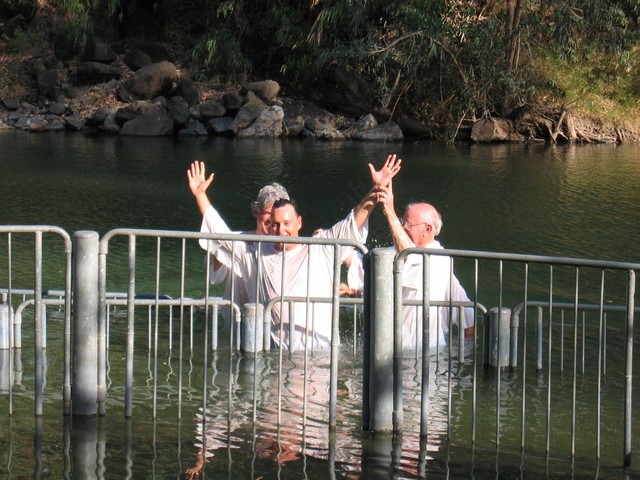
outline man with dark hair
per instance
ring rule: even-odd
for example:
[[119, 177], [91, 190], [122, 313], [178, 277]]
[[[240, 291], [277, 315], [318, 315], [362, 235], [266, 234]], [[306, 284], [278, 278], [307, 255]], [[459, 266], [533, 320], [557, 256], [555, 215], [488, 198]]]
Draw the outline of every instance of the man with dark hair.
[[[316, 297], [331, 297], [333, 281], [333, 263], [334, 247], [330, 245], [311, 245], [286, 243], [264, 244], [260, 256], [257, 251], [257, 244], [240, 242], [219, 241], [220, 249], [218, 259], [231, 269], [233, 264], [236, 274], [245, 279], [256, 278], [256, 284], [249, 286], [251, 298], [255, 298], [257, 285], [260, 303], [266, 305], [270, 300], [281, 296]], [[287, 348], [292, 341], [294, 347], [327, 348], [331, 345], [331, 305], [324, 303], [311, 304], [309, 309], [305, 303], [295, 302], [289, 311], [288, 305], [275, 305], [272, 311], [271, 335], [275, 344]], [[344, 219], [328, 229], [322, 230], [317, 234], [317, 238], [335, 238], [348, 239], [364, 243], [367, 235], [369, 216], [375, 206], [378, 189], [387, 185], [400, 169], [401, 160], [390, 154], [380, 171], [369, 165], [374, 186]], [[213, 180], [213, 174], [206, 176], [204, 162], [194, 162], [187, 173], [190, 188], [204, 217], [209, 232], [228, 233], [229, 229], [209, 201], [206, 192]], [[302, 226], [302, 217], [298, 212], [294, 202], [281, 200], [272, 206], [270, 234], [286, 237], [298, 237]], [[289, 339], [289, 326], [290, 318], [294, 323], [295, 338]], [[343, 257], [351, 254], [350, 249], [344, 249]]]
[[[233, 282], [233, 300], [241, 309], [244, 304], [255, 301], [255, 296], [251, 298], [249, 292], [249, 283], [255, 284], [255, 279], [250, 278], [246, 279], [237, 275], [231, 280], [231, 271], [217, 259], [218, 243], [202, 239], [199, 243], [201, 247], [211, 253], [209, 262], [210, 272], [210, 283], [215, 284], [225, 283], [223, 298], [232, 299], [232, 284]], [[241, 232], [246, 234], [269, 235], [270, 231], [271, 212], [274, 202], [283, 199], [289, 199], [288, 193], [282, 185], [274, 182], [261, 188], [256, 198], [251, 204], [252, 213], [256, 220], [255, 230]], [[228, 328], [232, 318], [231, 309], [224, 306], [221, 311]], [[204, 216], [200, 231], [210, 233]]]

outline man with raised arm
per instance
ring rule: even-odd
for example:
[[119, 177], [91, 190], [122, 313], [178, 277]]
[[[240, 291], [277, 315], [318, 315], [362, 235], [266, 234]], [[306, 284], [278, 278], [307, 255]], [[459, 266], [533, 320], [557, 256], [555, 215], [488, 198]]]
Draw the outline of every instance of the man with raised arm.
[[[443, 249], [442, 245], [435, 239], [442, 227], [442, 219], [436, 208], [427, 203], [415, 203], [407, 205], [403, 218], [399, 219], [395, 211], [392, 184], [390, 181], [388, 186], [380, 188], [377, 196], [388, 222], [396, 251], [401, 252], [408, 248], [416, 247], [434, 249]], [[469, 298], [457, 278], [451, 273], [451, 257], [432, 254], [429, 258], [429, 295], [431, 301], [450, 301], [469, 302]], [[431, 307], [429, 318], [429, 347], [445, 346], [451, 321], [459, 325], [459, 308], [455, 307], [450, 311], [449, 307]], [[421, 300], [423, 296], [423, 264], [422, 255], [413, 254], [406, 257], [402, 276], [403, 292], [403, 300]], [[403, 311], [403, 321], [402, 340], [403, 348], [414, 348], [422, 343], [422, 307], [404, 306]], [[464, 335], [473, 335], [474, 323], [474, 308], [464, 308]]]
[[[218, 243], [200, 239], [200, 246], [211, 253], [209, 260], [210, 276], [210, 282], [214, 284], [225, 283], [223, 298], [228, 299], [232, 298], [231, 288], [233, 283], [233, 302], [241, 308], [247, 303], [255, 302], [255, 295], [250, 297], [250, 288], [247, 280], [237, 275], [232, 278], [231, 270], [217, 259], [216, 253], [219, 248]], [[256, 222], [255, 230], [237, 233], [263, 235], [270, 235], [271, 210], [275, 201], [282, 199], [289, 199], [288, 193], [282, 185], [274, 182], [261, 188], [256, 199], [251, 204], [251, 209]], [[231, 308], [223, 307], [221, 311], [228, 327], [232, 318]], [[204, 217], [201, 227], [202, 232], [210, 232]]]
[[[311, 297], [331, 297], [333, 282], [333, 265], [334, 247], [330, 245], [309, 245], [285, 243], [264, 243], [259, 253], [259, 243], [254, 243], [219, 241], [220, 250], [216, 254], [218, 259], [238, 275], [248, 281], [250, 298], [255, 298], [257, 290], [259, 302], [266, 306], [269, 301], [280, 296]], [[287, 302], [283, 306], [277, 303], [272, 310], [271, 336], [275, 344], [287, 348], [292, 341], [295, 348], [328, 348], [331, 343], [331, 305], [326, 303], [307, 304], [303, 302], [295, 302], [290, 310]], [[368, 228], [368, 218], [376, 203], [376, 195], [381, 187], [387, 186], [400, 169], [401, 160], [390, 154], [380, 171], [369, 165], [373, 187], [345, 218], [330, 228], [319, 232], [315, 238], [337, 238], [365, 242]], [[209, 232], [229, 234], [230, 230], [210, 202], [206, 193], [214, 178], [213, 174], [206, 176], [204, 162], [194, 162], [187, 173], [190, 187]], [[274, 203], [271, 212], [270, 234], [286, 237], [298, 237], [302, 226], [302, 219], [293, 201], [281, 200]], [[294, 328], [294, 339], [289, 339], [290, 319]], [[340, 262], [350, 253], [350, 249], [345, 249]]]

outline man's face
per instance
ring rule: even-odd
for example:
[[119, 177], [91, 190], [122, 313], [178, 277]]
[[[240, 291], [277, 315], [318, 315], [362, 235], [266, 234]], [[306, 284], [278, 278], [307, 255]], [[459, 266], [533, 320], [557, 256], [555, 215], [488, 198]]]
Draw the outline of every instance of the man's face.
[[260, 212], [256, 217], [256, 234], [261, 235], [266, 235], [270, 234], [271, 216], [273, 203], [270, 203], [262, 208]]
[[403, 217], [403, 228], [410, 238], [416, 247], [424, 247], [427, 245], [432, 227], [424, 221], [423, 217], [415, 210], [410, 208], [405, 213]]
[[[289, 237], [298, 237], [302, 224], [302, 218], [298, 216], [293, 206], [291, 205], [284, 205], [271, 211], [271, 215], [270, 234], [275, 235]], [[296, 244], [288, 244], [286, 249], [294, 248]], [[282, 248], [283, 244], [279, 244], [278, 247]]]

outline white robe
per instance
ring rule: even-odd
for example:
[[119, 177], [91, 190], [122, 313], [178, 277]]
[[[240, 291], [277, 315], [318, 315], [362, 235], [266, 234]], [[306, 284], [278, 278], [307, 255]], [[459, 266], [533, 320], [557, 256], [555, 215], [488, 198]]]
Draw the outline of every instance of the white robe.
[[[266, 306], [271, 299], [282, 296], [311, 297], [332, 297], [334, 247], [330, 245], [298, 245], [287, 251], [278, 250], [275, 244], [268, 243], [262, 244], [260, 259], [260, 278], [257, 279], [258, 243], [235, 242], [225, 241], [204, 241], [214, 248], [219, 248], [215, 253], [218, 260], [231, 270], [232, 266], [232, 254], [235, 260], [233, 268], [236, 276], [244, 282], [250, 301], [254, 298], [258, 286], [260, 303]], [[321, 303], [309, 304], [308, 310], [305, 302], [295, 302], [291, 313], [286, 302], [283, 310], [279, 303], [274, 305], [271, 312], [271, 335], [275, 345], [280, 345], [281, 338], [284, 349], [289, 347], [289, 319], [292, 312], [295, 323], [294, 348], [303, 348], [307, 343], [310, 349], [327, 348], [331, 345], [331, 303]], [[358, 230], [352, 210], [347, 217], [329, 229], [319, 231], [314, 238], [337, 238], [353, 240], [364, 243], [367, 237], [368, 221]], [[210, 206], [203, 219], [203, 231], [215, 233], [229, 233], [229, 229], [214, 208]], [[341, 248], [340, 263], [351, 253], [351, 249]], [[282, 280], [283, 258], [284, 260], [284, 286]]]
[[[469, 302], [469, 298], [455, 275], [451, 276], [451, 257], [439, 255], [430, 255], [429, 295], [431, 301], [452, 301]], [[453, 307], [451, 316], [449, 307], [439, 307], [431, 306], [429, 314], [429, 348], [433, 349], [445, 346], [449, 328], [451, 323], [459, 325], [459, 307]], [[423, 296], [423, 262], [421, 254], [411, 254], [406, 259], [404, 266], [402, 279], [403, 289], [403, 300], [421, 300]], [[418, 345], [422, 345], [422, 307], [414, 306], [403, 306], [403, 320], [402, 343], [404, 349], [413, 349]], [[474, 325], [474, 313], [473, 308], [464, 308], [464, 329]], [[435, 240], [424, 248], [432, 249], [443, 249], [440, 243]]]

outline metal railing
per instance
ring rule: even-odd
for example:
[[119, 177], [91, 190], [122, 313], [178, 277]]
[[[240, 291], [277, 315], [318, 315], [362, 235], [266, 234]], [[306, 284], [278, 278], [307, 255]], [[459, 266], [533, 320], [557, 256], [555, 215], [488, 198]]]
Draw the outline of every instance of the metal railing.
[[[507, 327], [501, 330], [500, 335], [506, 334], [505, 341], [496, 341], [497, 359], [506, 356], [506, 361], [493, 370], [495, 377], [495, 414], [493, 439], [483, 430], [483, 445], [488, 439], [498, 448], [508, 439], [505, 433], [515, 421], [513, 414], [503, 414], [505, 391], [520, 398], [519, 424], [512, 427], [520, 430], [519, 446], [524, 453], [529, 446], [526, 436], [535, 437], [539, 418], [534, 418], [526, 407], [531, 404], [544, 405], [543, 451], [547, 456], [553, 451], [558, 455], [565, 447], [569, 456], [574, 459], [578, 453], [578, 438], [581, 444], [580, 454], [588, 456], [590, 441], [594, 444], [593, 456], [600, 461], [605, 441], [611, 446], [611, 437], [605, 439], [601, 432], [602, 426], [613, 422], [611, 416], [605, 419], [602, 400], [605, 395], [603, 387], [607, 362], [617, 364], [616, 379], [621, 385], [608, 412], [625, 412], [620, 431], [623, 438], [622, 465], [631, 465], [633, 429], [634, 408], [633, 397], [635, 325], [634, 318], [639, 309], [636, 305], [636, 279], [640, 264], [538, 256], [450, 250], [416, 249], [408, 249], [396, 257], [394, 265], [395, 283], [396, 327], [400, 322], [402, 308], [402, 265], [407, 255], [418, 254], [424, 257], [424, 281], [426, 286], [430, 259], [436, 256], [447, 256], [455, 260], [458, 272], [465, 262], [472, 281], [470, 285], [473, 307], [480, 308], [479, 297], [485, 270], [495, 277], [493, 290], [483, 288], [482, 297], [494, 298], [496, 324], [504, 321]], [[484, 340], [482, 344], [474, 330], [471, 376], [471, 410], [465, 420], [471, 445], [480, 443], [477, 430], [478, 382], [483, 376], [479, 368], [488, 366], [489, 313], [483, 317]], [[422, 368], [424, 375], [421, 386], [421, 435], [427, 435], [430, 391], [428, 373], [434, 361], [431, 354], [422, 349]], [[402, 355], [398, 353], [400, 345], [396, 328], [396, 365], [395, 430], [402, 430]], [[570, 387], [561, 409], [554, 401], [554, 390], [565, 392], [564, 361], [570, 355]], [[595, 412], [595, 421], [590, 429], [583, 422], [578, 436], [578, 411], [590, 402]], [[425, 295], [422, 300], [424, 333], [429, 334], [430, 306], [437, 305]], [[447, 426], [447, 433], [463, 425], [452, 417], [452, 395], [449, 387]], [[618, 342], [607, 351], [607, 330], [617, 329]], [[568, 417], [568, 441], [559, 441], [559, 426]], [[536, 308], [536, 332], [529, 333], [529, 308]], [[585, 385], [593, 389], [593, 398], [580, 398], [577, 390]], [[450, 379], [453, 374], [452, 349], [448, 347], [446, 372]], [[587, 330], [584, 314], [590, 311], [596, 315]], [[564, 311], [571, 313], [570, 326], [565, 326]], [[545, 388], [532, 387], [532, 378], [543, 383]], [[476, 353], [481, 347], [485, 350], [482, 362]], [[591, 368], [585, 368], [585, 358], [591, 358]], [[531, 298], [533, 290], [545, 300]], [[530, 376], [531, 362], [537, 375]], [[518, 351], [522, 351], [523, 360], [518, 362]], [[583, 298], [592, 298], [594, 303], [586, 303]], [[606, 319], [614, 314], [618, 314], [616, 320]], [[513, 376], [519, 377], [519, 383], [513, 383]], [[544, 269], [533, 274], [533, 268]]]
[[[43, 232], [61, 233], [53, 227], [1, 227], [8, 236], [8, 287], [5, 291], [9, 305], [22, 295], [16, 314], [33, 307], [35, 321], [33, 338], [36, 372], [44, 370], [38, 356], [46, 344], [45, 307], [61, 306], [64, 317], [64, 348], [62, 393], [64, 414], [72, 414], [75, 401], [71, 393], [80, 372], [71, 377], [71, 328], [82, 328], [79, 315], [83, 307], [75, 304], [78, 295], [98, 296], [88, 309], [95, 313], [97, 336], [95, 395], [89, 399], [96, 414], [105, 415], [114, 390], [124, 390], [123, 408], [125, 419], [134, 416], [134, 406], [156, 418], [159, 409], [176, 408], [177, 417], [197, 402], [207, 412], [213, 359], [242, 355], [252, 364], [254, 396], [259, 393], [260, 358], [275, 358], [277, 422], [281, 422], [285, 362], [300, 361], [302, 423], [307, 420], [307, 377], [315, 354], [309, 347], [271, 350], [271, 311], [274, 305], [292, 302], [330, 303], [332, 332], [329, 362], [328, 429], [335, 429], [341, 398], [337, 391], [340, 377], [340, 306], [363, 305], [364, 325], [351, 327], [353, 357], [362, 358], [363, 417], [365, 427], [373, 431], [411, 431], [406, 418], [419, 419], [416, 434], [424, 440], [435, 428], [454, 443], [538, 451], [601, 459], [603, 451], [611, 449], [603, 425], [622, 436], [622, 465], [630, 466], [633, 453], [633, 395], [636, 294], [638, 264], [536, 256], [450, 250], [410, 249], [398, 255], [387, 249], [374, 249], [365, 259], [365, 291], [362, 299], [340, 298], [339, 289], [341, 248], [355, 248], [366, 254], [366, 248], [352, 241], [130, 229], [116, 229], [104, 235], [74, 236], [74, 257], [85, 248], [77, 243], [89, 239], [93, 244], [93, 261], [82, 265], [82, 274], [94, 275], [96, 288], [83, 292], [88, 283], [74, 283], [74, 315], [71, 323], [71, 276], [72, 267], [70, 238], [65, 235], [65, 288], [59, 291], [42, 289], [42, 254], [37, 247]], [[257, 348], [258, 328], [245, 330], [248, 312], [211, 292], [208, 268], [202, 269], [202, 251], [189, 241], [198, 239], [252, 242], [280, 242], [327, 245], [333, 249], [331, 295], [325, 297], [280, 295], [253, 313], [256, 324], [262, 322], [262, 350]], [[451, 257], [450, 280], [454, 269], [468, 290], [469, 302], [434, 300], [427, 295], [412, 301], [403, 300], [402, 283], [403, 265], [408, 254], [423, 256], [423, 287], [429, 292], [429, 264], [432, 256]], [[434, 351], [419, 345], [409, 351], [402, 348], [402, 313], [404, 308], [422, 308], [422, 338], [428, 340], [433, 306], [452, 310], [474, 309], [475, 327], [472, 337], [465, 337], [462, 328], [448, 328], [446, 344]], [[34, 290], [13, 288], [11, 234], [25, 232], [36, 234], [36, 281]], [[494, 333], [490, 325], [499, 325], [507, 318], [507, 342], [495, 341], [493, 367], [487, 356]], [[234, 313], [225, 344], [217, 336], [226, 330], [218, 323], [219, 308], [231, 305]], [[594, 402], [595, 419], [592, 430], [580, 425], [580, 408], [588, 401]], [[617, 430], [603, 405], [604, 400], [625, 412], [623, 421]], [[42, 374], [36, 374], [35, 391], [36, 416], [42, 415]], [[421, 367], [409, 386], [406, 375], [407, 360], [417, 358]], [[196, 382], [183, 369], [194, 352], [198, 354]], [[434, 425], [433, 408], [436, 403], [445, 406], [442, 425]], [[228, 408], [233, 409], [234, 375], [228, 373]], [[253, 335], [255, 351], [242, 345], [242, 335]], [[554, 444], [560, 425], [568, 439]], [[516, 397], [519, 404], [518, 413], [504, 399]], [[578, 390], [586, 384], [592, 394], [581, 398]], [[252, 419], [257, 420], [259, 401], [254, 397]], [[556, 391], [565, 394], [563, 407], [557, 406]], [[445, 388], [435, 392], [433, 386], [444, 379]], [[169, 391], [171, 402], [163, 401], [161, 392]], [[141, 369], [149, 373], [140, 385]], [[177, 372], [172, 369], [173, 358], [178, 358]], [[616, 378], [604, 389], [605, 378]], [[495, 414], [489, 423], [486, 410]], [[593, 441], [592, 453], [584, 444]], [[11, 408], [12, 387], [7, 394]], [[288, 326], [281, 324], [278, 336]], [[174, 291], [163, 293], [169, 284]]]

